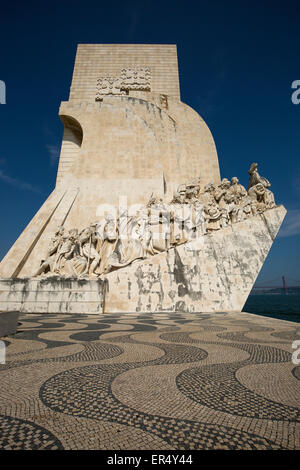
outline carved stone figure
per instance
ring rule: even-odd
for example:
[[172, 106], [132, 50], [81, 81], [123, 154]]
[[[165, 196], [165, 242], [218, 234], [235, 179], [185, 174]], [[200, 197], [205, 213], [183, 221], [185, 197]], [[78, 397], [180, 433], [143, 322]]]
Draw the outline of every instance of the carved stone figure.
[[222, 228], [227, 226], [229, 221], [231, 217], [231, 213], [234, 209], [234, 199], [233, 195], [230, 191], [230, 181], [225, 177], [218, 186], [215, 191], [214, 196], [217, 203], [221, 211], [220, 224]]
[[216, 206], [216, 201], [214, 196], [215, 192], [215, 187], [213, 183], [208, 183], [210, 184], [205, 185], [204, 189], [204, 193], [200, 194], [199, 197], [200, 202], [202, 202], [203, 203], [205, 207], [211, 205]]
[[147, 224], [151, 235], [154, 254], [163, 251], [168, 248], [168, 245], [170, 237], [170, 208], [166, 205], [161, 197], [155, 196], [152, 194], [146, 206], [148, 209], [148, 211], [144, 210], [145, 215], [148, 219]]
[[200, 178], [196, 179], [186, 185], [185, 195], [186, 197], [186, 203], [197, 203], [198, 198], [200, 190]]
[[199, 195], [200, 189], [200, 178], [197, 178], [189, 183], [180, 185], [177, 189], [177, 190], [174, 194], [173, 201], [172, 199], [171, 204], [175, 203], [176, 204], [192, 204], [197, 203]]
[[171, 223], [170, 230], [170, 245], [175, 246], [179, 244], [184, 243], [185, 240], [183, 232], [184, 222], [183, 205], [176, 201], [178, 200], [175, 194], [170, 207], [170, 219]]
[[199, 196], [199, 200], [203, 203], [204, 207], [204, 212], [207, 223], [207, 231], [219, 230], [221, 226], [220, 221], [222, 215], [219, 207], [216, 202], [215, 195], [215, 187], [213, 183], [208, 183], [204, 189], [204, 193]]
[[243, 199], [242, 203], [242, 207], [243, 211], [242, 216], [242, 220], [247, 218], [251, 216], [252, 214], [252, 207], [253, 203], [250, 197], [248, 195]]
[[151, 208], [152, 206], [157, 205], [163, 203], [163, 199], [152, 193], [146, 206], [147, 207]]
[[87, 274], [94, 275], [97, 267], [100, 261], [100, 256], [96, 249], [97, 239], [95, 232], [95, 228], [96, 224], [90, 226], [82, 230], [83, 231], [79, 234], [80, 254], [83, 255], [87, 260], [87, 264], [85, 272], [82, 274]]
[[154, 254], [158, 253], [165, 250], [169, 248], [170, 244], [170, 236], [171, 231], [170, 226], [170, 219], [171, 215], [170, 211], [170, 207], [165, 204], [161, 198], [157, 198], [155, 202], [150, 206], [148, 213], [148, 229], [151, 234], [151, 246]]
[[194, 206], [191, 202], [190, 204], [185, 204], [182, 208], [183, 231], [183, 238], [182, 243], [186, 242], [194, 238], [195, 230], [196, 230], [194, 212]]
[[57, 251], [61, 243], [64, 232], [64, 227], [60, 226], [56, 232], [54, 237], [51, 239], [46, 257], [46, 259], [42, 261], [40, 266], [34, 275], [34, 276], [38, 276], [40, 275], [48, 272], [53, 273], [53, 270], [55, 262]]
[[275, 207], [276, 205], [273, 192], [268, 189], [265, 189], [265, 194], [264, 199], [267, 209]]
[[205, 217], [205, 211], [204, 204], [203, 204], [198, 200], [195, 205], [194, 215], [195, 225], [195, 226], [197, 233], [200, 229], [200, 233], [198, 233], [198, 237], [199, 236], [206, 234], [207, 230], [207, 221]]
[[179, 186], [170, 204], [166, 204], [162, 198], [153, 194], [150, 197], [148, 203], [140, 208], [136, 215], [129, 217], [127, 211], [120, 213], [118, 218], [111, 214], [107, 214], [102, 221], [97, 222], [82, 230], [78, 236], [78, 229], [71, 229], [67, 235], [63, 227], [59, 227], [54, 237], [51, 241], [46, 258], [37, 271], [36, 275], [51, 273], [62, 276], [71, 276], [80, 277], [86, 275], [93, 277], [108, 273], [115, 269], [127, 266], [135, 261], [147, 258], [180, 244], [184, 243], [209, 232], [224, 228], [229, 224], [234, 224], [275, 206], [274, 195], [267, 187], [271, 184], [264, 178], [260, 177], [257, 171], [257, 164], [252, 164], [249, 171], [251, 188], [247, 192], [236, 176], [232, 178], [231, 182], [225, 177], [217, 187], [212, 183], [206, 185], [202, 194], [200, 190], [200, 178]]
[[184, 197], [182, 201], [181, 196], [179, 192], [177, 190], [175, 193], [174, 191], [172, 202], [171, 200], [171, 204], [179, 204], [184, 203]]
[[137, 218], [133, 216], [127, 216], [124, 220], [119, 226], [120, 236], [117, 242], [114, 250], [112, 254], [109, 258], [109, 263], [113, 268], [117, 268], [124, 267], [136, 260], [144, 258], [144, 253], [142, 244], [140, 239], [140, 235], [139, 231], [140, 227]]
[[267, 188], [271, 186], [270, 182], [265, 178], [260, 176], [257, 169], [258, 168], [258, 164], [256, 163], [252, 163], [248, 172], [250, 176], [249, 181], [248, 190], [252, 187], [258, 184], [258, 183], [262, 184], [265, 188]]
[[137, 214], [135, 230], [135, 235], [141, 243], [143, 251], [143, 258], [145, 258], [153, 255], [158, 252], [154, 250], [152, 237], [152, 233], [150, 229], [149, 223], [149, 219], [148, 210], [142, 210]]
[[69, 274], [67, 266], [67, 261], [71, 260], [74, 250], [75, 244], [74, 234], [72, 230], [69, 234], [64, 234], [58, 248], [53, 268], [53, 272], [60, 275]]
[[234, 194], [230, 191], [230, 187], [225, 193], [222, 202], [221, 212], [222, 212], [221, 220], [221, 224], [222, 228], [227, 226], [231, 221], [233, 223], [237, 222], [238, 215], [240, 210], [238, 205], [235, 203], [235, 199]]
[[230, 191], [233, 193], [234, 197], [234, 201], [236, 204], [240, 204], [245, 197], [247, 196], [247, 192], [245, 188], [240, 183], [239, 185], [239, 180], [237, 177], [233, 177], [231, 180], [231, 184]]
[[185, 204], [186, 202], [186, 186], [187, 185], [183, 184], [179, 186], [177, 190], [174, 194], [173, 201], [172, 199], [171, 204], [173, 203], [178, 204]]
[[215, 200], [216, 200], [219, 205], [220, 208], [222, 208], [226, 206], [225, 196], [230, 187], [230, 182], [227, 178], [223, 178], [220, 184], [221, 185], [218, 185], [214, 193]]
[[80, 248], [78, 236], [78, 229], [74, 229], [69, 231], [71, 239], [71, 240], [74, 244], [73, 254], [72, 255], [71, 259], [69, 259], [67, 263], [67, 267], [69, 274], [73, 277], [80, 277], [85, 271], [87, 267], [87, 260], [84, 256], [80, 254]]
[[100, 264], [97, 268], [95, 272], [99, 274], [104, 274], [109, 272], [113, 268], [110, 262], [110, 258], [114, 251], [118, 238], [119, 232], [117, 222], [115, 216], [111, 214], [107, 214], [104, 219], [104, 223], [97, 223], [96, 228], [96, 232], [98, 236], [97, 250], [100, 255]]
[[261, 183], [257, 183], [256, 185], [251, 187], [248, 192], [250, 198], [252, 199], [253, 203], [252, 210], [253, 214], [257, 213], [258, 212], [262, 212], [267, 209], [274, 207], [276, 206], [273, 193], [269, 190]]
[[253, 215], [255, 215], [259, 212], [263, 212], [266, 208], [265, 200], [264, 198], [265, 192], [265, 188], [263, 184], [261, 183], [257, 183], [249, 189], [248, 193], [250, 198], [252, 199], [252, 211]]

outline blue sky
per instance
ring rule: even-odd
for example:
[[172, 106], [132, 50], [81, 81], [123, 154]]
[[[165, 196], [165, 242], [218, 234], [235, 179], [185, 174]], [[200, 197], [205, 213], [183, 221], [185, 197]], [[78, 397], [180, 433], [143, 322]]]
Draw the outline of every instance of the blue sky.
[[0, 105], [0, 196], [2, 222], [0, 233], [0, 258], [2, 258], [53, 189], [63, 128], [57, 115], [60, 102], [68, 98], [77, 43], [146, 43], [177, 44], [182, 101], [190, 105], [204, 118], [211, 130], [216, 143], [222, 177], [238, 176], [242, 184], [247, 185], [249, 167], [252, 161], [258, 161], [260, 173], [271, 181], [277, 203], [283, 203], [289, 212], [257, 281], [264, 282], [284, 275], [288, 278], [300, 280], [300, 158], [300, 106], [292, 103], [292, 82], [300, 79], [300, 51], [299, 1], [193, 1], [137, 1], [115, 2], [53, 0], [51, 4], [39, 1], [14, 1], [1, 6], [0, 35], [1, 46], [0, 79], [6, 83], [6, 105]]

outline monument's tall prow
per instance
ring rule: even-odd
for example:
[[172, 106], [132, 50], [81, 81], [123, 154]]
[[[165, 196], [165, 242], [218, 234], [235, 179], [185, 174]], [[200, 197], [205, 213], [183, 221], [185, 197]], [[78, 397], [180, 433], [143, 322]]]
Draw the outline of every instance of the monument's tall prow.
[[181, 102], [176, 45], [83, 44], [78, 46], [69, 100], [61, 103], [59, 113], [64, 129], [55, 189], [0, 264], [0, 311], [87, 313], [143, 311], [218, 311], [241, 310], [283, 220], [285, 209], [276, 205], [267, 179], [260, 176], [255, 162], [251, 166], [248, 192], [235, 178], [220, 180], [218, 160], [213, 138], [203, 119], [189, 106]]
[[[79, 45], [77, 53], [69, 101], [61, 104], [60, 115], [65, 127], [65, 131], [57, 178], [57, 187], [80, 187], [80, 193], [73, 208], [85, 208], [89, 203], [89, 214], [100, 202], [117, 203], [119, 194], [128, 195], [128, 204], [146, 202], [148, 195], [152, 193], [172, 197], [177, 186], [193, 176], [201, 176], [204, 184], [210, 181], [219, 182], [219, 167], [214, 141], [207, 126], [197, 113], [180, 101], [180, 95], [176, 45]], [[84, 224], [90, 221], [82, 219]]]
[[176, 45], [83, 44], [78, 46], [69, 100], [61, 103], [59, 114], [64, 126], [64, 132], [58, 168], [56, 188], [49, 198], [6, 256], [0, 266], [0, 277], [16, 277], [31, 276], [40, 264], [41, 252], [45, 252], [56, 227], [60, 224], [68, 228], [76, 227], [80, 229], [98, 218], [97, 207], [104, 203], [117, 205], [120, 194], [126, 196], [128, 204], [146, 203], [152, 193], [170, 199], [179, 185], [195, 177], [200, 177], [203, 185], [211, 181], [218, 184], [220, 179], [217, 154], [211, 133], [202, 118], [191, 108], [180, 101], [180, 91]]

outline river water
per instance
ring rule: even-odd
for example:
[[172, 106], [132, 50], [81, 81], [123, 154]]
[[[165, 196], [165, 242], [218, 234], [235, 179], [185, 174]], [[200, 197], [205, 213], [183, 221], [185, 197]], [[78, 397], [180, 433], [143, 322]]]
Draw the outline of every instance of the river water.
[[294, 294], [289, 294], [285, 295], [279, 294], [256, 294], [254, 295], [249, 295], [249, 296], [244, 306], [243, 311], [260, 315], [267, 316], [300, 323], [300, 295]]

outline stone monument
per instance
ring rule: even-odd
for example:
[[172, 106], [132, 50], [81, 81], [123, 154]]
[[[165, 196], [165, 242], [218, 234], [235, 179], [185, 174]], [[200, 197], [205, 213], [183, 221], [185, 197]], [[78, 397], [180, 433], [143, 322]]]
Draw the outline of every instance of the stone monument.
[[180, 101], [176, 45], [78, 45], [69, 101], [61, 103], [59, 113], [64, 129], [55, 189], [0, 263], [0, 312], [18, 311], [35, 313], [77, 313], [94, 314], [112, 312], [188, 312], [241, 311], [285, 215], [285, 208], [276, 205], [269, 181], [259, 175], [257, 163], [252, 163], [249, 170], [249, 186], [247, 190], [240, 184], [237, 177], [220, 179], [218, 159], [213, 137], [203, 119], [189, 106]]

